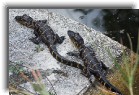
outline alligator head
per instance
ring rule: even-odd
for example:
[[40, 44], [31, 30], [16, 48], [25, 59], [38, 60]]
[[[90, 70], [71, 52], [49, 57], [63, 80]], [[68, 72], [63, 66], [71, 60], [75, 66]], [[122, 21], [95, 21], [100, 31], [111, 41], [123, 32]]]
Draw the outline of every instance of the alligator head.
[[70, 30], [68, 30], [68, 35], [73, 43], [77, 48], [80, 48], [83, 44], [84, 46], [84, 41], [82, 37], [81, 37], [79, 33], [76, 33]]
[[25, 26], [30, 28], [34, 28], [35, 26], [33, 22], [34, 22], [32, 18], [29, 16], [25, 14], [21, 16], [16, 16], [15, 19], [17, 22]]

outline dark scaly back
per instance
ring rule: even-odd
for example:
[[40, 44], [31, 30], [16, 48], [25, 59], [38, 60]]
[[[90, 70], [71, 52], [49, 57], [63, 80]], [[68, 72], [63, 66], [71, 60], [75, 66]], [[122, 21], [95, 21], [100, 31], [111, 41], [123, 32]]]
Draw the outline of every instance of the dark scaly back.
[[29, 16], [25, 14], [21, 16], [17, 16], [16, 15], [15, 20], [22, 25], [27, 26], [25, 27], [31, 28], [37, 31], [37, 35], [40, 36], [41, 36], [42, 43], [43, 41], [48, 47], [53, 57], [59, 61], [65, 64], [73, 67], [78, 68], [82, 70], [83, 68], [84, 67], [80, 64], [76, 62], [68, 60], [63, 57], [58, 53], [55, 45], [56, 44], [55, 42], [57, 41], [56, 37], [59, 36], [55, 34], [51, 28], [51, 27], [46, 24], [46, 20], [38, 20], [36, 21], [34, 20]]
[[78, 34], [80, 33], [76, 33], [74, 32], [69, 30], [68, 33], [68, 35], [75, 46], [79, 49], [80, 53], [80, 56], [84, 62], [85, 67], [86, 65], [87, 71], [88, 72], [84, 72], [87, 74], [84, 74], [88, 77], [89, 77], [93, 74], [99, 82], [105, 86], [105, 87], [113, 92], [114, 92], [119, 95], [122, 95], [122, 93], [115, 87], [111, 84], [110, 83], [103, 74], [101, 70], [101, 66], [99, 65], [99, 61], [97, 60], [95, 56], [94, 51], [92, 51], [87, 47], [84, 45], [84, 41], [83, 38]]

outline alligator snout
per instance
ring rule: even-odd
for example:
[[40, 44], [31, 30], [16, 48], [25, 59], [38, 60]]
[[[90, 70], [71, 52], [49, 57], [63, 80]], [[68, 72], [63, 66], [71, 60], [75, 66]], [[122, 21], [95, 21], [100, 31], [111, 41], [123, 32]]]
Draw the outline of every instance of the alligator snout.
[[68, 31], [68, 35], [69, 37], [74, 36], [75, 33], [73, 31], [69, 30]]
[[17, 21], [21, 20], [21, 16], [16, 16], [15, 19]]

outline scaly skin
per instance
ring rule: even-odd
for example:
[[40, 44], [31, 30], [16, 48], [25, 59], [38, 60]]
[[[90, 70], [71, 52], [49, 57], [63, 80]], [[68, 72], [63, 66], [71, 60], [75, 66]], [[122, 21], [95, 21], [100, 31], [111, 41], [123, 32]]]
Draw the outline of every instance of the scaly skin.
[[82, 37], [79, 34], [69, 30], [68, 33], [69, 38], [70, 38], [74, 45], [78, 48], [79, 52], [79, 54], [71, 52], [68, 53], [69, 55], [74, 56], [78, 56], [79, 59], [79, 57], [83, 60], [84, 64], [85, 68], [86, 66], [86, 70], [82, 72], [86, 73], [84, 75], [90, 79], [92, 74], [93, 75], [94, 75], [96, 79], [108, 89], [113, 92], [117, 94], [118, 95], [123, 95], [118, 89], [111, 84], [110, 83], [106, 78], [104, 72], [103, 74], [103, 70], [106, 70], [107, 68], [103, 62], [97, 60], [97, 59], [94, 52], [91, 48], [87, 47], [84, 45], [84, 41]]
[[17, 16], [16, 15], [15, 20], [22, 25], [26, 26], [26, 27], [34, 29], [34, 33], [36, 37], [34, 38], [29, 39], [33, 42], [33, 43], [38, 44], [41, 42], [45, 43], [48, 47], [53, 57], [57, 59], [59, 61], [65, 64], [76, 68], [83, 69], [83, 66], [82, 65], [77, 63], [73, 61], [68, 60], [63, 57], [57, 52], [56, 45], [57, 43], [61, 44], [65, 38], [63, 37], [65, 36], [60, 37], [56, 34], [54, 32], [51, 28], [51, 27], [47, 25], [47, 20], [38, 20], [36, 21], [34, 20], [29, 16], [25, 14], [22, 16]]

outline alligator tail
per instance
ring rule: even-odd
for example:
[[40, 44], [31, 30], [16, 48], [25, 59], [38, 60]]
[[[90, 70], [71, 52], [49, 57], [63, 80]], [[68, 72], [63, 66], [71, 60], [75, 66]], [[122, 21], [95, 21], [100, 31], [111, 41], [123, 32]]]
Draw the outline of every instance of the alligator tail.
[[101, 73], [98, 79], [99, 81], [99, 82], [105, 86], [106, 88], [115, 93], [118, 95], [123, 95], [120, 91], [109, 82], [105, 77], [106, 76], [101, 77]]
[[66, 59], [58, 53], [55, 46], [49, 46], [49, 48], [50, 52], [55, 59], [60, 62], [66, 65], [77, 68], [83, 70], [84, 68], [85, 67], [80, 64], [76, 62], [68, 60], [69, 59]]

